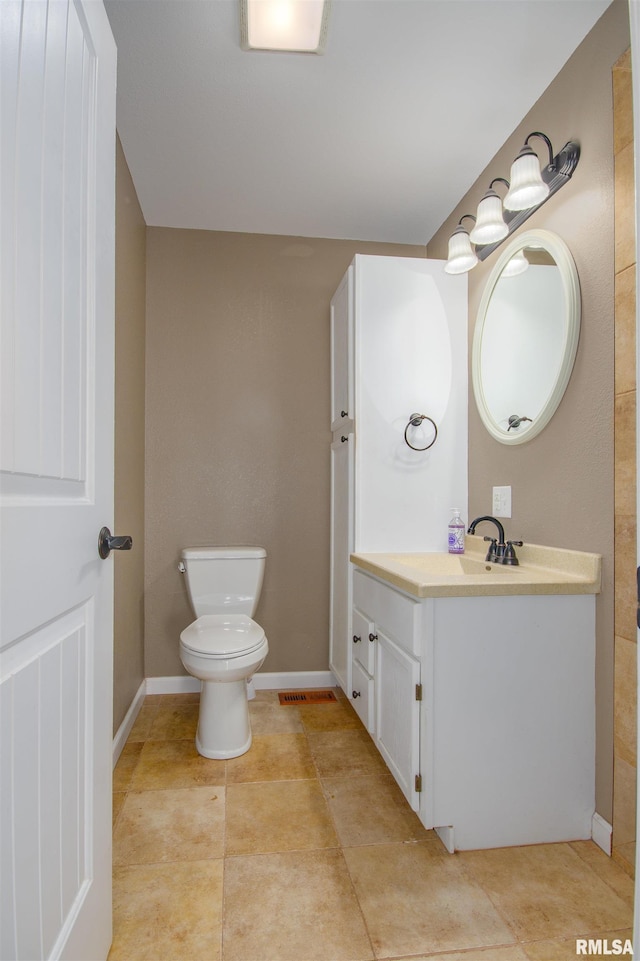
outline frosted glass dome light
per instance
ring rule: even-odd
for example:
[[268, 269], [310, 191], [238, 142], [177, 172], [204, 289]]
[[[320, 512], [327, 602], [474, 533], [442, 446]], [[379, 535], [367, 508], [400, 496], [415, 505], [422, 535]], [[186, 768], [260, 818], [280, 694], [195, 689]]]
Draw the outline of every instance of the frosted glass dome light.
[[471, 245], [470, 237], [466, 229], [459, 224], [450, 238], [448, 248], [448, 259], [444, 269], [446, 273], [453, 274], [465, 273], [470, 270], [477, 264], [478, 260], [477, 256]]
[[525, 144], [511, 167], [510, 188], [503, 203], [507, 210], [525, 210], [536, 206], [543, 202], [549, 195], [549, 187], [542, 179], [539, 158], [529, 145]]
[[475, 244], [485, 245], [497, 242], [505, 238], [509, 232], [508, 227], [504, 220], [502, 202], [498, 194], [491, 186], [478, 205], [476, 223], [470, 233], [470, 240]]

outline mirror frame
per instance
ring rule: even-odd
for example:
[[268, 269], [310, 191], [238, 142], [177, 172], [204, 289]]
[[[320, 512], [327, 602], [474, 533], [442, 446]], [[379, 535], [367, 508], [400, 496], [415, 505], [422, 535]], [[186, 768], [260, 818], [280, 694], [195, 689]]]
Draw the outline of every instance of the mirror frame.
[[[477, 315], [472, 346], [472, 373], [473, 389], [477, 408], [484, 425], [492, 437], [501, 443], [509, 445], [522, 444], [534, 438], [546, 427], [559, 405], [569, 382], [574, 364], [579, 340], [581, 320], [581, 300], [579, 280], [576, 266], [568, 246], [557, 234], [544, 230], [530, 230], [515, 238], [506, 247], [495, 264], [484, 288]], [[532, 425], [522, 434], [507, 432], [494, 419], [487, 405], [481, 381], [481, 370], [480, 355], [485, 322], [492, 295], [505, 266], [516, 253], [531, 245], [545, 248], [551, 255], [560, 270], [564, 300], [565, 314], [567, 322], [562, 363], [553, 390]]]

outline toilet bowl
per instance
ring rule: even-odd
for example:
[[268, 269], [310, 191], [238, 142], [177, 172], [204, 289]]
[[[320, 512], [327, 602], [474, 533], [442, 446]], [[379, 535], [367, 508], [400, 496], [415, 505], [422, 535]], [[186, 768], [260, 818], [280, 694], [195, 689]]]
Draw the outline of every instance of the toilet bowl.
[[186, 574], [190, 599], [197, 619], [181, 632], [179, 648], [181, 660], [186, 670], [202, 682], [196, 745], [198, 752], [206, 758], [225, 759], [239, 756], [250, 749], [251, 733], [246, 683], [260, 667], [268, 654], [268, 644], [263, 628], [250, 617], [256, 608], [261, 586], [266, 554], [262, 548], [190, 548], [183, 551], [180, 570]]
[[268, 652], [268, 644], [262, 628], [246, 615], [202, 615], [180, 634], [180, 657], [185, 668], [189, 673], [202, 681], [196, 747], [199, 753], [208, 758], [224, 759], [238, 756], [249, 750], [252, 740], [246, 686], [247, 679], [260, 668]]

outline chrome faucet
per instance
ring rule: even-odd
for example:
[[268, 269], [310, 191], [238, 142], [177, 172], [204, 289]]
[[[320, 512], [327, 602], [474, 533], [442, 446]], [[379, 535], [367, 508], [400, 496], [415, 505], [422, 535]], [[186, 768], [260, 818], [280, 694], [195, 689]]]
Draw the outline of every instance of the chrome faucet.
[[484, 541], [490, 541], [490, 545], [486, 557], [486, 561], [503, 564], [511, 566], [517, 566], [519, 562], [515, 553], [514, 546], [522, 546], [523, 541], [509, 541], [505, 543], [505, 535], [503, 525], [495, 517], [488, 515], [483, 515], [473, 520], [470, 524], [467, 532], [470, 534], [475, 534], [476, 527], [480, 522], [487, 521], [491, 522], [496, 526], [498, 533], [498, 539], [485, 536]]

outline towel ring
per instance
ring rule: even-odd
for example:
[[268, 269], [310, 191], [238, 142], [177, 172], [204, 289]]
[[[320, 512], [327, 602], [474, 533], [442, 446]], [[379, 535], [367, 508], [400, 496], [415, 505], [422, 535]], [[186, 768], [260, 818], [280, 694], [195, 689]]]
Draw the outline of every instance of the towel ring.
[[[407, 445], [412, 449], [416, 451], [424, 451], [432, 447], [436, 440], [438, 432], [436, 423], [432, 418], [424, 414], [414, 413], [410, 415], [410, 419], [404, 431], [404, 438]], [[416, 427], [420, 426], [425, 419], [433, 425], [434, 435], [432, 441], [424, 447], [416, 447], [408, 440], [408, 431], [411, 426]]]

